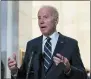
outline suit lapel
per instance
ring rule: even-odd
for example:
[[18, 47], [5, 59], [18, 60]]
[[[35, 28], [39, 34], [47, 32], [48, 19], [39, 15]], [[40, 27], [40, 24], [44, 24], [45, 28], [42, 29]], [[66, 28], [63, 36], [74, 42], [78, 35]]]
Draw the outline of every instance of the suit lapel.
[[62, 53], [61, 50], [63, 49], [65, 41], [64, 42], [64, 38], [59, 32], [59, 37], [54, 51], [53, 56], [57, 55], [55, 54], [58, 53]]
[[40, 79], [42, 73], [43, 76], [42, 71], [43, 73], [43, 69], [41, 68], [43, 63], [41, 62], [43, 61], [42, 54], [42, 40], [43, 36], [40, 36], [35, 42], [35, 44], [37, 48], [37, 53], [34, 58], [34, 62], [32, 63], [35, 65], [33, 65], [35, 73], [34, 75], [35, 75], [34, 79]]
[[41, 36], [40, 37], [37, 43], [38, 43], [38, 49], [40, 50], [38, 50], [40, 54], [39, 61], [39, 67], [38, 71], [39, 79], [41, 79], [39, 78], [43, 79], [44, 75], [45, 77], [44, 67], [43, 58], [42, 45], [43, 35]]
[[[54, 51], [53, 56], [57, 56], [55, 55], [58, 53], [63, 54], [62, 50], [64, 47], [65, 41], [64, 40], [64, 36], [59, 33], [59, 37]], [[50, 73], [55, 67], [55, 65], [53, 61], [53, 57], [52, 56], [52, 60], [51, 65], [46, 75], [50, 74]]]

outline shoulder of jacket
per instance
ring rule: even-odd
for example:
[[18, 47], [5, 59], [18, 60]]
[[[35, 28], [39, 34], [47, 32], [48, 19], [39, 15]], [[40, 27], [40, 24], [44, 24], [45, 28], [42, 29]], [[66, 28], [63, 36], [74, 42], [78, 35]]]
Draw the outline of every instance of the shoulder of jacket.
[[42, 39], [42, 36], [38, 36], [40, 37], [37, 37], [28, 41], [27, 44], [29, 44], [36, 43], [41, 37]]

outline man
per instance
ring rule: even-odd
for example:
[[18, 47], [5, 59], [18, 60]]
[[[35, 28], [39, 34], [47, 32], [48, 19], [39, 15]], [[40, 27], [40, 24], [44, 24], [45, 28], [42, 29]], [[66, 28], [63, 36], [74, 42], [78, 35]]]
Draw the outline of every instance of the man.
[[[67, 37], [63, 35], [58, 32], [57, 33], [56, 27], [58, 23], [59, 16], [57, 11], [54, 7], [48, 6], [44, 6], [40, 8], [38, 12], [38, 21], [39, 27], [42, 33], [42, 36], [36, 38], [28, 42], [27, 45], [26, 51], [23, 63], [20, 69], [18, 68], [17, 67], [16, 59], [15, 54], [13, 61], [10, 57], [8, 60], [8, 64], [9, 68], [11, 71], [12, 73], [15, 69], [17, 72], [17, 79], [87, 79], [87, 77], [84, 66], [83, 65], [82, 61], [80, 57], [79, 49], [77, 43], [77, 41], [71, 38]], [[14, 74], [13, 75], [14, 77]]]

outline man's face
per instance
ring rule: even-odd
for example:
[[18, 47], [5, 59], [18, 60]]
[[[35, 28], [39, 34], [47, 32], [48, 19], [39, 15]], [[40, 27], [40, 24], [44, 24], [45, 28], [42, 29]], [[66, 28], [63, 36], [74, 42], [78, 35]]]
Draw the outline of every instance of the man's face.
[[41, 8], [38, 13], [38, 22], [40, 29], [42, 33], [42, 34], [47, 36], [53, 33], [56, 29], [55, 20], [52, 14], [53, 11], [49, 8]]

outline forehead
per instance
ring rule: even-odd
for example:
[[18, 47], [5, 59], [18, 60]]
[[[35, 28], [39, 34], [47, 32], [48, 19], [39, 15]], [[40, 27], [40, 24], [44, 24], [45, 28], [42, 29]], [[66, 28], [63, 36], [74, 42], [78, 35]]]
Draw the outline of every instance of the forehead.
[[45, 15], [52, 15], [53, 11], [51, 8], [45, 7], [44, 8], [40, 8], [38, 14], [38, 16]]

